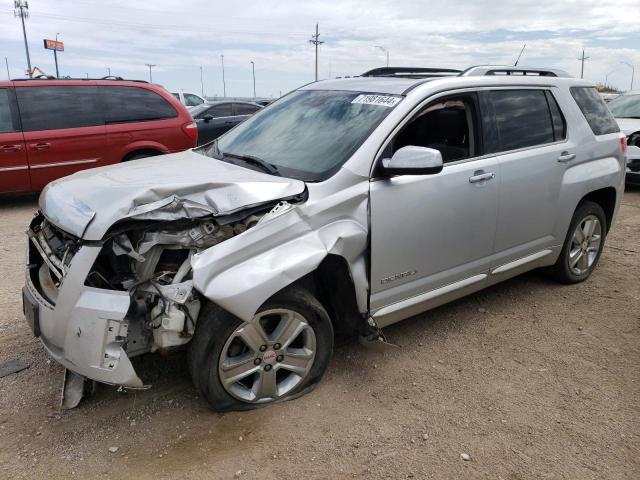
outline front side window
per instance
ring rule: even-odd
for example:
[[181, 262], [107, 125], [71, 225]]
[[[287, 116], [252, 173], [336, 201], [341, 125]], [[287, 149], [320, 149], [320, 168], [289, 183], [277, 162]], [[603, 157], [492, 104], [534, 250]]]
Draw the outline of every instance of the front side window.
[[474, 97], [470, 95], [461, 95], [438, 100], [425, 108], [410, 122], [405, 126], [392, 142], [392, 151], [385, 154], [389, 156], [399, 149], [406, 146], [420, 146], [434, 149], [440, 151], [444, 163], [470, 158], [476, 156], [478, 150], [475, 106]]
[[203, 104], [194, 108], [191, 112], [193, 119], [202, 119], [209, 116], [216, 118], [232, 116], [232, 108], [230, 103], [226, 103], [222, 104], [217, 104], [212, 106]]
[[102, 86], [99, 88], [105, 108], [106, 123], [118, 123], [157, 120], [177, 117], [178, 113], [166, 100], [156, 93], [144, 88], [124, 86]]
[[258, 106], [249, 104], [241, 103], [236, 103], [235, 106], [236, 111], [236, 115], [251, 115], [256, 112], [259, 108]]
[[24, 131], [35, 131], [104, 125], [104, 118], [98, 95], [98, 90], [96, 86], [46, 86], [36, 87], [15, 87]]
[[9, 90], [3, 87], [0, 91], [0, 132], [11, 132], [16, 130], [13, 124], [13, 119], [11, 109], [11, 99]]
[[571, 87], [570, 90], [573, 97], [581, 110], [591, 129], [595, 135], [602, 135], [612, 133], [619, 132], [619, 128], [610, 111], [595, 88], [591, 87]]
[[[256, 157], [275, 166], [282, 175], [308, 181], [319, 181], [327, 178], [337, 171], [343, 163], [347, 161], [389, 113], [402, 100], [400, 96], [367, 94], [361, 92], [326, 90], [300, 90], [290, 94], [267, 108], [260, 111], [220, 138], [217, 147], [221, 154]], [[214, 157], [212, 149], [203, 152]]]
[[626, 95], [622, 95], [612, 100], [608, 105], [609, 109], [615, 118], [631, 118], [640, 119], [640, 94], [628, 94]]
[[188, 106], [195, 106], [199, 105], [203, 103], [202, 99], [196, 95], [188, 93], [184, 94], [185, 101], [185, 105]]
[[545, 91], [528, 89], [526, 90], [496, 90], [488, 93], [493, 104], [498, 140], [497, 151], [507, 151], [555, 142], [554, 126], [551, 113]]

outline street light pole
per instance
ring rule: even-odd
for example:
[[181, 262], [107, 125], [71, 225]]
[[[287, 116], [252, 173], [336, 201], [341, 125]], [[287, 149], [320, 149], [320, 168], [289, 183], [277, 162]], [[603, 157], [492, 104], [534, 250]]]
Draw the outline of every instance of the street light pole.
[[59, 78], [59, 72], [57, 54], [57, 44], [59, 33], [56, 33], [56, 39], [55, 37], [56, 44], [56, 48], [54, 48], [54, 57], [56, 72], [56, 78]]
[[7, 79], [10, 80], [10, 72], [8, 63], [8, 59], [5, 55], [5, 61], [7, 73]]
[[256, 92], [255, 73], [255, 66], [254, 61], [249, 62], [252, 64], [253, 85], [253, 94], [254, 100], [256, 97]]
[[107, 67], [108, 73], [109, 78], [111, 75], [111, 71], [110, 67]]
[[224, 60], [224, 55], [222, 54], [219, 56], [221, 57], [222, 71], [223, 91], [223, 97], [226, 97], [226, 84], [225, 79]]
[[635, 66], [628, 62], [624, 61], [620, 62], [628, 66], [632, 69], [631, 83], [630, 90], [633, 90], [634, 80], [635, 70]]
[[31, 65], [29, 51], [26, 32], [25, 24], [24, 19], [29, 17], [28, 8], [28, 2], [21, 0], [14, 0], [14, 15], [21, 18], [23, 33], [26, 54], [28, 67], [28, 75], [31, 79], [33, 75]]
[[200, 71], [201, 89], [201, 94], [204, 99], [204, 94], [203, 77], [203, 68], [204, 67], [200, 66]]
[[152, 67], [156, 66], [156, 64], [145, 64], [149, 69], [149, 82], [152, 83]]
[[379, 49], [385, 53], [386, 55], [386, 66], [389, 67], [389, 50], [384, 47], [379, 45], [375, 45], [374, 47]]

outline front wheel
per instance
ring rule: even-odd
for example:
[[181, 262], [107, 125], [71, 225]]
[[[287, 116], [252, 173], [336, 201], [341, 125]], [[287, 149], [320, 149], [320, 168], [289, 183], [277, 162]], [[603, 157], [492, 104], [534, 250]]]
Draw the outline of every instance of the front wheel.
[[206, 307], [199, 318], [195, 333], [189, 348], [189, 366], [194, 382], [214, 411], [246, 410], [304, 393], [321, 378], [328, 365], [333, 350], [333, 330], [328, 314], [316, 298], [305, 290], [292, 288], [279, 293], [266, 302], [249, 322], [245, 322], [213, 304]]
[[557, 280], [563, 283], [577, 283], [585, 280], [591, 275], [597, 264], [603, 249], [607, 228], [606, 217], [601, 206], [593, 202], [587, 201], [580, 204], [575, 212], [561, 253], [556, 263], [552, 268], [552, 272]]

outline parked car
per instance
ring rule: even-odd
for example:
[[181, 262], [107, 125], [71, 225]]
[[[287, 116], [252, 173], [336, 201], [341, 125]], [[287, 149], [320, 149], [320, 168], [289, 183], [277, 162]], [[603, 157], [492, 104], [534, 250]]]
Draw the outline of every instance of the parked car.
[[197, 142], [197, 129], [189, 114], [183, 106], [161, 87], [144, 82], [112, 80], [73, 80], [39, 79], [0, 82], [0, 193], [38, 191], [51, 181], [83, 169], [112, 164], [143, 157], [181, 151], [195, 146]]
[[191, 93], [187, 93], [180, 91], [182, 92], [172, 92], [171, 94], [189, 109], [196, 106], [203, 104], [206, 100], [202, 97], [196, 94]]
[[419, 78], [384, 71], [352, 78], [314, 82], [286, 95], [207, 146], [172, 155], [78, 173], [50, 184], [40, 196], [40, 211], [30, 224], [24, 307], [26, 319], [52, 357], [71, 371], [64, 398], [81, 398], [83, 377], [128, 388], [145, 387], [129, 359], [144, 353], [188, 346], [188, 364], [195, 385], [213, 410], [247, 409], [306, 393], [320, 380], [331, 358], [335, 331], [355, 333], [371, 341], [381, 338], [381, 328], [540, 266], [547, 267], [560, 283], [577, 283], [586, 280], [596, 267], [623, 196], [626, 140], [594, 86], [585, 81], [562, 77], [563, 72], [509, 67], [474, 67], [463, 72], [425, 73]]
[[640, 91], [632, 91], [618, 97], [610, 102], [608, 106], [615, 118], [622, 131], [626, 136], [629, 147], [629, 154], [627, 162], [627, 183], [631, 184], [640, 185], [640, 158], [638, 158], [638, 150], [631, 147], [640, 147]]
[[193, 108], [190, 113], [196, 122], [198, 131], [198, 144], [202, 145], [213, 140], [243, 121], [263, 107], [257, 104], [250, 102], [243, 102], [237, 101], [231, 102], [222, 101], [218, 102], [208, 102]]

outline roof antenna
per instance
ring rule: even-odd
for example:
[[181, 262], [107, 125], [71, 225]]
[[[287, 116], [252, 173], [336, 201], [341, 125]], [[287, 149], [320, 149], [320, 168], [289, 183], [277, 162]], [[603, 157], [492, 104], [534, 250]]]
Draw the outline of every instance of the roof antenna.
[[520, 59], [526, 47], [526, 44], [524, 44], [521, 50], [519, 55], [518, 55], [517, 59], [514, 64], [514, 66], [517, 66]]

